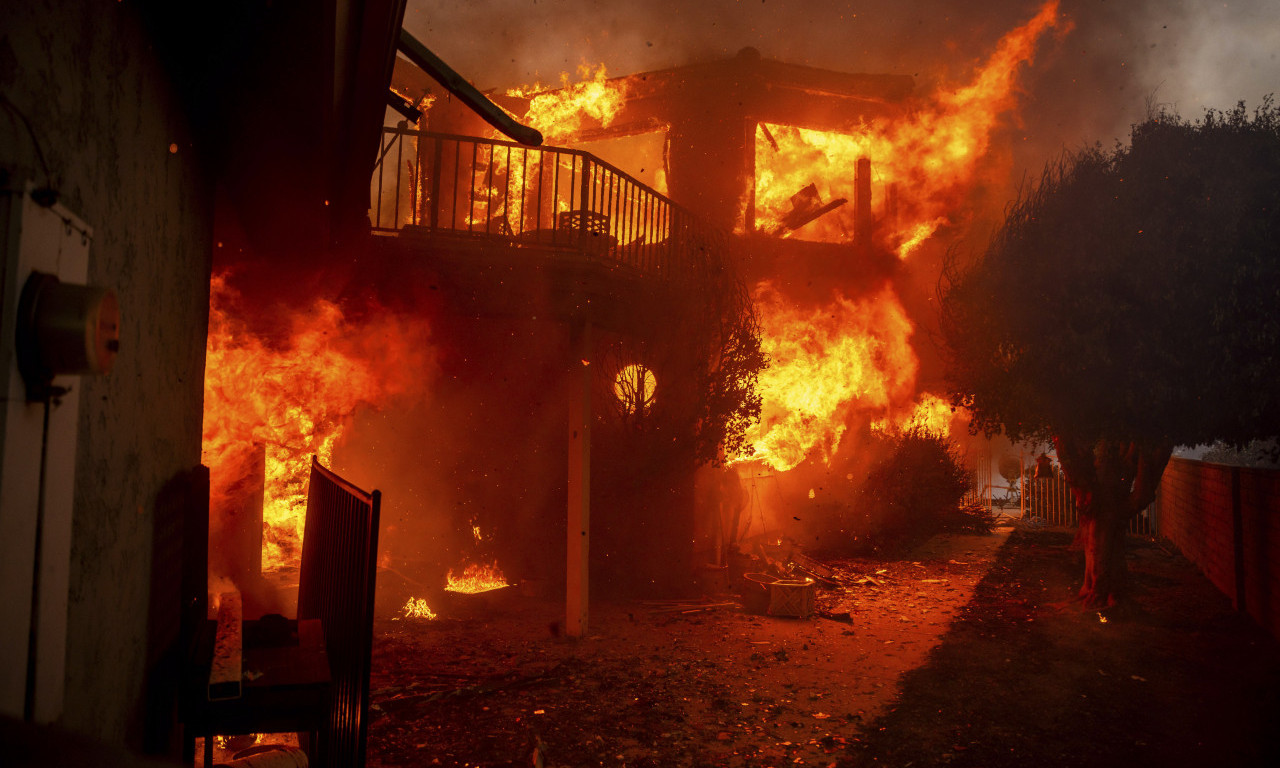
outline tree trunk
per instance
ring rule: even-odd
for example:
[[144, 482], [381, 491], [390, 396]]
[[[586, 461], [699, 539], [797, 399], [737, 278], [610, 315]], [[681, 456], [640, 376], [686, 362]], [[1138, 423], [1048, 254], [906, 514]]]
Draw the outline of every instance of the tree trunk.
[[1092, 608], [1109, 607], [1127, 598], [1128, 576], [1125, 555], [1125, 531], [1127, 523], [1154, 500], [1161, 476], [1171, 454], [1171, 447], [1163, 445], [1148, 446], [1114, 440], [1084, 441], [1058, 435], [1054, 440], [1060, 462], [1072, 491], [1080, 521], [1079, 541], [1083, 544], [1085, 555], [1085, 577], [1078, 597], [1085, 606]]
[[1078, 597], [1085, 606], [1091, 608], [1110, 607], [1127, 596], [1128, 578], [1127, 565], [1125, 560], [1126, 528], [1128, 517], [1123, 514], [1116, 504], [1099, 504], [1095, 498], [1088, 513], [1082, 508], [1079, 512], [1080, 527], [1078, 539], [1083, 545], [1085, 557], [1085, 571], [1084, 578]]

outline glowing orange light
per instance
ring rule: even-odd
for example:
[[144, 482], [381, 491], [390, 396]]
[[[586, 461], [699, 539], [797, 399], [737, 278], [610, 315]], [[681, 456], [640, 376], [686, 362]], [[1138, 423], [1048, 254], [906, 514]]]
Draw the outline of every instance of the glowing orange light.
[[653, 405], [656, 388], [656, 378], [649, 368], [636, 364], [631, 364], [622, 368], [615, 378], [614, 393], [628, 415], [645, 415]]
[[402, 611], [404, 618], [419, 618], [429, 620], [433, 620], [437, 618], [437, 614], [433, 612], [427, 604], [426, 599], [410, 597], [403, 608]]
[[471, 564], [466, 566], [462, 574], [456, 576], [452, 570], [448, 571], [446, 590], [461, 593], [472, 594], [485, 592], [503, 588], [510, 585], [495, 562], [488, 564]]
[[924, 393], [909, 411], [896, 418], [889, 417], [875, 421], [871, 425], [873, 430], [888, 433], [901, 433], [914, 429], [943, 438], [950, 437], [952, 421], [956, 416], [947, 400], [930, 393]]
[[587, 64], [579, 67], [580, 82], [570, 83], [569, 73], [561, 73], [561, 86], [554, 91], [539, 84], [507, 90], [507, 96], [530, 99], [528, 110], [523, 118], [526, 123], [539, 130], [548, 141], [560, 141], [581, 132], [587, 119], [598, 122], [601, 127], [607, 127], [618, 114], [626, 99], [626, 80], [609, 81], [605, 66], [601, 64], [593, 71]]
[[[755, 227], [763, 231], [781, 231], [784, 217], [793, 210], [792, 196], [815, 182], [823, 199], [854, 199], [855, 165], [860, 158], [870, 159], [873, 176], [873, 217], [877, 219], [875, 238], [903, 259], [940, 228], [951, 222], [962, 199], [977, 181], [977, 163], [986, 153], [1000, 114], [1013, 107], [1018, 68], [1033, 58], [1036, 42], [1045, 31], [1059, 24], [1057, 1], [1047, 2], [1032, 20], [1007, 34], [968, 85], [934, 95], [929, 106], [901, 120], [871, 123], [859, 134], [843, 134], [762, 123], [756, 133]], [[832, 242], [850, 241], [854, 235], [853, 206], [846, 206], [804, 225], [796, 234], [804, 239]], [[887, 191], [895, 186], [900, 190], [894, 212], [886, 206]]]
[[212, 279], [209, 330], [207, 339], [202, 461], [211, 471], [211, 516], [216, 518], [230, 488], [252, 473], [253, 444], [265, 446], [265, 483], [263, 513], [263, 569], [268, 570], [298, 563], [305, 515], [307, 482], [312, 454], [327, 465], [356, 409], [362, 405], [378, 405], [407, 389], [427, 369], [425, 328], [385, 314], [359, 326], [348, 321], [339, 306], [322, 300], [293, 315], [278, 344], [253, 335], [243, 317], [237, 314], [238, 297], [221, 274]]
[[855, 301], [838, 295], [831, 305], [805, 311], [791, 304], [767, 281], [756, 287], [755, 300], [760, 317], [763, 350], [770, 358], [770, 366], [759, 375], [758, 388], [762, 398], [761, 421], [748, 430], [747, 441], [753, 451], [741, 460], [760, 460], [779, 471], [789, 470], [817, 451], [826, 462], [835, 452], [854, 412], [865, 409], [877, 413], [912, 395], [918, 363], [908, 341], [914, 328], [894, 293], [887, 287], [873, 296]]

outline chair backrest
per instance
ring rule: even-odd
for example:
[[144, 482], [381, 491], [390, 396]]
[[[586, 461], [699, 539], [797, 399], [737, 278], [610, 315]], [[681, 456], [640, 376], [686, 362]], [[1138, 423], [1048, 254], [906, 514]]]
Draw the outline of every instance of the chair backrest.
[[366, 493], [322, 466], [313, 456], [299, 577], [298, 619], [320, 618], [331, 671], [332, 687], [329, 721], [312, 756], [313, 766], [363, 768], [368, 726], [368, 704], [379, 520], [380, 492]]

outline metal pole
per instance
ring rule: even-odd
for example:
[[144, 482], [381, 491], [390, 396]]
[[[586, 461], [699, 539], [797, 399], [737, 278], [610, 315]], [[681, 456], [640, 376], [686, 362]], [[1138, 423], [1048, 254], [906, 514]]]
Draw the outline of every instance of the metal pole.
[[1026, 492], [1024, 456], [1022, 447], [1020, 445], [1020, 470], [1019, 483], [1021, 519], [1026, 519]]

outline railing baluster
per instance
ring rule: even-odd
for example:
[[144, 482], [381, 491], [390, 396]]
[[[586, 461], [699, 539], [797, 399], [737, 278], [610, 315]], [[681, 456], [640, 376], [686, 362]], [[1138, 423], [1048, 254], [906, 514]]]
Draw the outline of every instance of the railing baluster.
[[473, 226], [475, 215], [476, 194], [475, 192], [476, 180], [479, 152], [479, 143], [472, 143], [472, 155], [469, 186], [469, 196], [466, 220], [468, 233], [473, 231]]
[[443, 141], [438, 139], [432, 139], [431, 194], [428, 224], [433, 231], [439, 227], [439, 216], [440, 200], [441, 170], [443, 146]]
[[519, 154], [520, 162], [520, 179], [517, 187], [518, 193], [514, 197], [515, 203], [518, 208], [517, 220], [515, 224], [511, 226], [511, 235], [515, 236], [523, 232], [523, 220], [527, 204], [527, 198], [529, 190], [529, 182], [527, 168], [527, 160], [528, 150], [526, 149]]
[[403, 142], [401, 136], [401, 140], [397, 141], [397, 173], [395, 206], [394, 206], [392, 226], [398, 230], [401, 226], [399, 212], [399, 207], [401, 195], [401, 186], [400, 182], [401, 178], [400, 174], [403, 167]]
[[[383, 159], [390, 144], [380, 140], [380, 148], [379, 159], [376, 166], [377, 176], [377, 189], [375, 213], [373, 219], [374, 227], [380, 227], [381, 223], [382, 205], [382, 195], [384, 183], [384, 168]], [[386, 133], [382, 138], [386, 139]]]
[[461, 177], [460, 170], [462, 157], [461, 150], [461, 141], [455, 141], [454, 176], [452, 194], [450, 204], [451, 213], [450, 218], [450, 230], [457, 230], [458, 203], [459, 205], [458, 192]]

